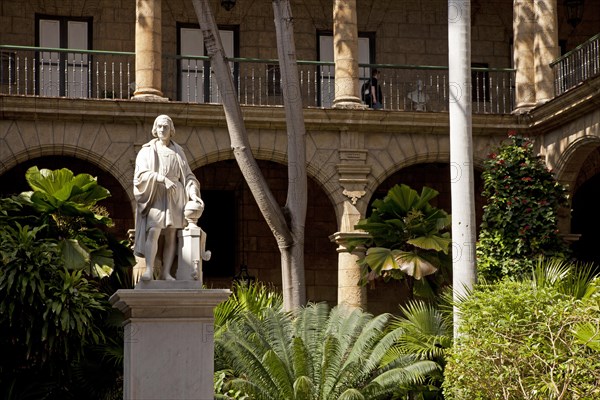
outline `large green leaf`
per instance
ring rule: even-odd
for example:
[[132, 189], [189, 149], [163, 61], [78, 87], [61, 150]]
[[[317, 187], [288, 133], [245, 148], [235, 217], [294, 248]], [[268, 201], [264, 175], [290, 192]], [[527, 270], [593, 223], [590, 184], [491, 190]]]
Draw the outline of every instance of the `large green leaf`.
[[451, 238], [446, 238], [435, 235], [425, 236], [410, 239], [406, 241], [416, 247], [426, 250], [430, 250], [441, 251], [446, 254], [448, 254], [448, 250], [451, 242]]
[[89, 266], [90, 256], [88, 251], [82, 247], [78, 241], [74, 239], [62, 239], [59, 243], [59, 247], [61, 251], [65, 264], [68, 269], [81, 269], [85, 268]]
[[378, 247], [374, 247], [367, 250], [365, 261], [371, 268], [371, 269], [380, 274], [383, 271], [395, 269], [399, 268], [395, 261], [391, 250], [387, 248]]
[[406, 252], [394, 251], [393, 253], [395, 261], [399, 269], [408, 275], [413, 277], [418, 280], [425, 276], [430, 275], [436, 272], [437, 268], [431, 263], [424, 258], [417, 254], [412, 252]]

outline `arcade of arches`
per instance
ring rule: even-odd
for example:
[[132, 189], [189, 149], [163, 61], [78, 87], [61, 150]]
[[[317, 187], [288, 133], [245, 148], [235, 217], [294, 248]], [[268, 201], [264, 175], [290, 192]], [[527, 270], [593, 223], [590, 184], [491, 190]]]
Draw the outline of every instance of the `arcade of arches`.
[[[207, 247], [213, 251], [213, 259], [205, 265], [205, 281], [211, 287], [228, 287], [242, 264], [248, 266], [250, 275], [263, 282], [270, 282], [278, 288], [281, 283], [279, 251], [268, 227], [264, 221], [235, 161], [224, 160], [198, 168], [194, 171], [202, 186], [202, 193], [207, 205], [207, 211], [200, 221], [205, 230], [209, 233]], [[336, 230], [335, 210], [326, 194], [316, 181], [308, 178], [308, 208], [306, 225], [305, 258], [307, 297], [312, 301], [325, 301], [334, 305], [337, 300], [337, 253], [328, 236]], [[64, 167], [71, 169], [75, 173], [89, 173], [111, 192], [111, 197], [101, 203], [107, 210], [115, 223], [112, 233], [124, 240], [128, 228], [133, 227], [133, 218], [129, 206], [129, 196], [111, 174], [89, 162], [68, 156], [45, 156], [23, 162], [0, 176], [0, 185], [2, 196], [29, 190], [24, 178], [25, 172], [31, 166], [54, 169]], [[578, 177], [572, 204], [572, 231], [582, 236], [573, 246], [574, 253], [582, 260], [600, 262], [600, 256], [594, 250], [600, 238], [600, 217], [594, 212], [596, 199], [600, 198], [600, 146], [588, 156]], [[441, 194], [432, 201], [433, 205], [450, 212], [450, 169], [446, 163], [414, 164], [397, 171], [380, 184], [370, 199], [382, 198], [393, 185], [404, 183], [418, 191], [424, 186], [435, 188]], [[396, 282], [377, 282], [367, 289], [368, 307], [371, 312], [396, 312], [398, 305], [406, 295], [404, 287]], [[284, 205], [287, 188], [287, 169], [285, 165], [259, 159], [259, 165], [279, 203]], [[479, 170], [476, 174], [476, 212], [479, 225], [485, 200], [481, 195], [482, 184]]]

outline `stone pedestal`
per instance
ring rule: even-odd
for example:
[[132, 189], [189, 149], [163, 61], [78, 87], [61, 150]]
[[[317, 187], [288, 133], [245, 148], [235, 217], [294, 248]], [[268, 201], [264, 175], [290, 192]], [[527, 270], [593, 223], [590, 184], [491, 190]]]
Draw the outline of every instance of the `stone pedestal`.
[[151, 281], [141, 285], [149, 288], [117, 291], [110, 299], [111, 304], [125, 314], [124, 365], [124, 399], [129, 400], [212, 400], [214, 396], [213, 378], [214, 372], [214, 324], [213, 310], [216, 305], [227, 299], [231, 292], [226, 289], [181, 289], [192, 284], [197, 285], [197, 281], [178, 282], [160, 281]]

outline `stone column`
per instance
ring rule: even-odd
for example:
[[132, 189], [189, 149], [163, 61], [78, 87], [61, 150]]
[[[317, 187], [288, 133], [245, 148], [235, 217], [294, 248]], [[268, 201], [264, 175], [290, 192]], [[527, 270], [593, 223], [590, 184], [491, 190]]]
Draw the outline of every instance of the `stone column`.
[[534, 7], [537, 24], [535, 32], [534, 41], [535, 79], [536, 104], [540, 105], [554, 98], [554, 85], [553, 72], [549, 64], [559, 56], [557, 10], [557, 0], [534, 0]]
[[124, 364], [124, 400], [162, 400], [183, 399], [212, 400], [214, 396], [214, 321], [213, 310], [216, 305], [227, 299], [231, 292], [225, 289], [180, 289], [189, 285], [185, 282], [150, 281], [156, 289], [118, 290], [109, 301], [125, 315]]
[[161, 69], [162, 57], [162, 33], [161, 0], [136, 0], [135, 54], [135, 89], [133, 99], [137, 100], [160, 101], [167, 100], [162, 97], [161, 79], [162, 67]]
[[338, 232], [330, 236], [331, 241], [338, 244], [337, 253], [338, 251], [338, 305], [344, 305], [351, 308], [355, 308], [366, 309], [367, 301], [366, 288], [360, 284], [361, 272], [360, 267], [357, 262], [359, 258], [364, 256], [365, 248], [358, 247], [351, 251], [349, 249], [349, 240], [357, 238], [364, 238], [369, 236], [367, 234], [358, 232]]
[[513, 23], [513, 52], [514, 68], [516, 69], [515, 78], [516, 91], [515, 94], [515, 113], [523, 113], [534, 107], [536, 102], [535, 93], [534, 47], [534, 39], [536, 28], [536, 24], [534, 8], [534, 0], [514, 0]]
[[336, 165], [341, 192], [346, 197], [342, 204], [341, 217], [339, 231], [329, 238], [338, 244], [338, 304], [344, 304], [351, 307], [366, 308], [366, 288], [359, 285], [361, 271], [357, 261], [360, 256], [364, 254], [364, 249], [354, 249], [351, 253], [348, 248], [348, 239], [365, 237], [365, 232], [356, 232], [354, 227], [362, 217], [361, 209], [365, 210], [366, 204], [361, 200], [366, 193], [366, 187], [371, 168], [367, 163], [368, 152], [364, 147], [364, 135], [349, 130], [345, 127], [340, 129], [340, 146], [339, 155], [340, 163]]
[[358, 37], [356, 7], [356, 0], [334, 0], [333, 17], [333, 47], [335, 67], [335, 96], [333, 108], [365, 108], [358, 95], [359, 89], [358, 44]]

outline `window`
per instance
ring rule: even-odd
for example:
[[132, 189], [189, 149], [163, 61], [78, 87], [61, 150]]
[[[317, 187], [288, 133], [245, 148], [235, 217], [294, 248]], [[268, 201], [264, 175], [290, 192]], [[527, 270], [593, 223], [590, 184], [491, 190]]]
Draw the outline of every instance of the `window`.
[[[217, 84], [209, 61], [199, 59], [194, 57], [206, 55], [202, 33], [198, 26], [178, 24], [178, 51], [180, 58], [178, 62], [178, 100], [188, 102], [208, 103], [215, 102], [220, 102]], [[239, 53], [238, 37], [239, 35], [237, 26], [219, 28], [220, 37], [227, 57], [237, 57]], [[238, 75], [236, 63], [229, 63], [236, 81]]]
[[[37, 60], [36, 73], [36, 91], [39, 95], [48, 96], [89, 97], [90, 83], [92, 78], [89, 73], [90, 55], [73, 52], [45, 51], [40, 51], [36, 56]], [[45, 48], [60, 49], [70, 49], [87, 50], [91, 49], [91, 40], [92, 18], [78, 18], [51, 16], [38, 16], [36, 26], [36, 46]]]
[[[319, 85], [318, 102], [321, 107], [332, 107], [335, 96], [335, 68], [332, 64], [331, 66], [321, 66], [319, 70], [318, 87]], [[369, 64], [374, 63], [375, 58], [374, 51], [375, 47], [374, 42], [376, 36], [372, 33], [358, 33], [358, 60], [359, 64]], [[319, 61], [334, 62], [333, 45], [333, 33], [329, 31], [318, 33], [318, 53]], [[359, 78], [361, 83], [370, 78], [370, 68], [359, 68]]]

